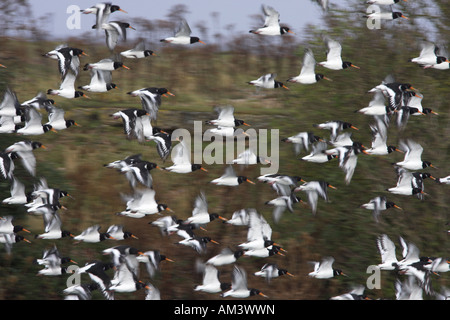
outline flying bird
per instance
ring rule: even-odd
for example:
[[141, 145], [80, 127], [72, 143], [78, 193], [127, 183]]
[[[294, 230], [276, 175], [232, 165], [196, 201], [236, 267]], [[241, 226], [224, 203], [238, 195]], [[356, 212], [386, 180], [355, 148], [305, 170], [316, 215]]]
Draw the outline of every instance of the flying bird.
[[276, 73], [270, 73], [268, 74], [262, 75], [262, 76], [255, 80], [250, 80], [252, 81], [246, 82], [250, 85], [252, 85], [261, 88], [269, 89], [282, 88], [289, 89], [289, 88], [285, 86], [282, 82], [275, 80], [277, 75]]
[[319, 62], [317, 64], [323, 67], [333, 70], [342, 70], [351, 67], [358, 69], [361, 68], [348, 61], [343, 61], [341, 55], [342, 51], [342, 47], [339, 42], [328, 37], [325, 37], [325, 42], [328, 48], [327, 53], [327, 57], [326, 61]]
[[231, 289], [221, 294], [222, 297], [226, 297], [230, 296], [230, 297], [242, 299], [243, 298], [247, 298], [251, 296], [259, 295], [267, 298], [267, 296], [263, 294], [260, 290], [252, 288], [248, 288], [247, 283], [247, 277], [246, 273], [244, 269], [234, 264], [234, 266], [232, 274], [232, 278]]
[[169, 37], [159, 40], [162, 42], [168, 43], [175, 44], [187, 45], [195, 43], [200, 43], [205, 44], [199, 37], [195, 37], [191, 36], [192, 31], [191, 30], [186, 20], [182, 19], [180, 22], [178, 27], [175, 32], [174, 36]]
[[316, 60], [315, 60], [313, 52], [310, 48], [306, 48], [304, 54], [303, 62], [301, 70], [299, 75], [288, 79], [287, 82], [297, 83], [304, 84], [312, 84], [316, 83], [322, 79], [330, 81], [332, 80], [319, 73], [315, 73]]
[[262, 4], [262, 10], [265, 17], [264, 25], [262, 27], [255, 29], [249, 31], [249, 33], [272, 36], [283, 35], [289, 33], [294, 33], [288, 27], [284, 26], [280, 26], [279, 22], [280, 20], [280, 16], [279, 12], [274, 9], [273, 7]]

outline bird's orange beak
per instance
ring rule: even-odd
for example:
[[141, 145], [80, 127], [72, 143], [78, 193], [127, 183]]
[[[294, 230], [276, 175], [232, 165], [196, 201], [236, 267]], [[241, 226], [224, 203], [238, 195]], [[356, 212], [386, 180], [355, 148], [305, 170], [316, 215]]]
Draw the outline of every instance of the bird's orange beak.
[[256, 184], [254, 182], [248, 179], [246, 179], [246, 181], [252, 184]]
[[352, 126], [350, 127], [355, 130], [360, 130], [356, 127]]
[[352, 64], [350, 66], [357, 69], [360, 69], [360, 67]]
[[[119, 9], [119, 11], [126, 13], [128, 13], [128, 12], [122, 9]], [[407, 0], [405, 0], [405, 1], [406, 1]]]

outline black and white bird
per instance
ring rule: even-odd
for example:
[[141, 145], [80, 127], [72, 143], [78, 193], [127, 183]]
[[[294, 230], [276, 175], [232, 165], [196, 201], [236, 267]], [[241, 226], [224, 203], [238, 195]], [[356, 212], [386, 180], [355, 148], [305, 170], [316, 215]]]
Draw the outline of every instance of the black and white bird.
[[47, 90], [47, 94], [52, 95], [57, 95], [64, 98], [68, 99], [72, 99], [82, 97], [89, 98], [84, 92], [77, 90], [75, 90], [75, 83], [76, 77], [72, 72], [68, 72], [64, 77], [60, 85], [59, 89], [49, 89]]
[[113, 300], [113, 296], [109, 290], [109, 288], [111, 285], [111, 277], [105, 272], [113, 268], [113, 263], [106, 263], [102, 261], [96, 260], [91, 262], [87, 262], [84, 266], [79, 268], [75, 272], [80, 275], [85, 273], [89, 275], [90, 279], [98, 285], [100, 290], [105, 298], [109, 300]]
[[423, 186], [417, 185], [413, 185], [413, 176], [412, 172], [401, 167], [396, 167], [397, 181], [396, 186], [385, 190], [393, 194], [406, 195], [406, 196], [411, 195], [415, 196], [418, 195], [424, 195]]
[[45, 109], [45, 108], [53, 105], [54, 104], [54, 100], [50, 99], [48, 99], [46, 94], [45, 93], [41, 91], [42, 92], [38, 92], [36, 96], [31, 99], [28, 100], [21, 103], [21, 106], [31, 106], [38, 110]]
[[203, 276], [201, 285], [197, 285], [194, 289], [194, 291], [199, 291], [209, 293], [218, 293], [227, 290], [231, 288], [231, 283], [222, 283], [219, 278], [220, 274], [219, 270], [209, 263], [204, 266]]
[[71, 119], [65, 119], [65, 110], [61, 108], [56, 107], [52, 105], [50, 105], [45, 107], [46, 110], [48, 114], [48, 122], [44, 124], [52, 126], [53, 129], [57, 131], [64, 130], [70, 127], [75, 126], [79, 126], [79, 125], [75, 120]]
[[382, 234], [377, 237], [376, 242], [377, 248], [381, 257], [381, 263], [377, 265], [380, 270], [395, 270], [397, 263], [398, 265], [398, 260], [396, 254], [396, 248], [394, 242], [386, 234]]
[[162, 204], [158, 203], [155, 199], [155, 190], [148, 188], [143, 189], [135, 189], [133, 194], [128, 196], [124, 195], [122, 196], [126, 203], [126, 209], [122, 211], [117, 213], [117, 215], [125, 216], [135, 218], [141, 218], [147, 215], [159, 214], [161, 212], [165, 210], [172, 211], [166, 204]]
[[9, 87], [5, 90], [2, 101], [0, 105], [0, 116], [5, 116], [14, 117], [22, 115], [21, 106], [19, 102], [16, 93]]
[[55, 244], [51, 249], [45, 249], [43, 253], [42, 258], [38, 259], [37, 259], [33, 262], [39, 265], [41, 265], [47, 266], [48, 265], [54, 265], [52, 266], [59, 265], [57, 266], [68, 263], [72, 263], [77, 264], [77, 262], [66, 256], [62, 256], [56, 246]]
[[44, 56], [58, 61], [58, 69], [61, 75], [61, 79], [64, 79], [70, 72], [76, 77], [78, 76], [80, 64], [79, 56], [83, 55], [87, 56], [87, 54], [81, 49], [68, 46], [66, 44], [57, 46], [54, 50], [47, 52]]
[[17, 178], [13, 176], [11, 180], [10, 194], [11, 196], [6, 198], [2, 200], [2, 203], [12, 205], [25, 204], [31, 201], [31, 195], [28, 195], [25, 191], [25, 185]]
[[78, 86], [78, 89], [84, 90], [90, 92], [100, 93], [107, 92], [110, 90], [117, 88], [116, 84], [112, 82], [112, 75], [111, 71], [100, 70], [96, 69], [92, 69], [90, 72], [90, 82], [88, 85]]
[[15, 216], [10, 215], [6, 216], [0, 217], [0, 234], [10, 234], [17, 233], [23, 231], [28, 233], [32, 233], [30, 231], [26, 229], [21, 225], [17, 224], [13, 224], [14, 217]]
[[249, 148], [238, 154], [237, 158], [233, 159], [230, 163], [231, 164], [252, 165], [259, 164], [271, 164], [270, 160], [256, 154], [252, 149]]
[[236, 119], [234, 115], [234, 107], [232, 106], [223, 106], [221, 107], [215, 107], [214, 109], [218, 114], [217, 118], [212, 120], [206, 121], [207, 124], [225, 127], [237, 127], [241, 125], [251, 126], [249, 124], [245, 123], [245, 121], [240, 119]]
[[124, 166], [120, 169], [120, 172], [125, 173], [128, 180], [133, 188], [135, 188], [138, 181], [142, 185], [148, 188], [153, 188], [153, 178], [150, 172], [156, 168], [162, 170], [157, 164], [149, 161], [141, 160], [142, 161], [137, 161], [131, 164]]
[[[20, 124], [16, 123], [15, 118], [17, 117], [5, 116], [0, 116], [0, 134], [7, 133], [15, 133], [18, 129], [22, 128]], [[20, 118], [20, 122], [24, 121], [24, 116], [23, 115], [19, 116], [16, 116]]]
[[251, 296], [259, 295], [267, 298], [267, 296], [263, 294], [260, 290], [253, 288], [248, 288], [247, 283], [247, 277], [246, 273], [244, 269], [236, 265], [234, 265], [232, 273], [232, 278], [231, 289], [222, 293], [221, 296], [224, 297], [231, 297], [240, 299], [247, 298]]
[[364, 145], [359, 142], [353, 142], [353, 145], [343, 146], [326, 150], [324, 154], [331, 155], [336, 155], [339, 160], [339, 167], [344, 171], [345, 175], [345, 184], [349, 185], [353, 176], [355, 169], [356, 169], [358, 156], [362, 153], [366, 153]]
[[411, 91], [417, 91], [410, 83], [404, 83], [395, 81], [394, 77], [392, 75], [388, 75], [380, 84], [374, 87], [367, 92], [374, 93], [378, 91], [383, 92], [384, 96], [388, 98], [389, 104], [389, 109], [393, 111], [403, 106], [404, 106], [404, 102], [406, 93]]
[[363, 208], [368, 210], [372, 210], [373, 217], [376, 222], [379, 222], [379, 218], [381, 214], [381, 211], [384, 211], [390, 208], [395, 208], [401, 210], [403, 209], [401, 208], [393, 202], [392, 201], [388, 201], [386, 197], [384, 196], [378, 196], [368, 201], [370, 202], [361, 205], [360, 208]]
[[419, 56], [413, 58], [408, 61], [415, 63], [423, 67], [427, 67], [432, 66], [443, 63], [448, 63], [449, 61], [447, 56], [442, 56], [438, 55], [439, 49], [434, 43], [430, 42], [422, 42], [421, 45], [421, 50]]
[[0, 243], [4, 243], [5, 251], [8, 255], [11, 254], [13, 245], [17, 243], [22, 241], [27, 243], [31, 243], [30, 241], [23, 236], [15, 233], [1, 233], [0, 236]]
[[203, 226], [216, 219], [226, 220], [225, 218], [216, 213], [208, 213], [208, 204], [205, 193], [202, 190], [195, 200], [194, 205], [191, 216], [185, 219], [184, 223], [189, 224], [197, 224]]
[[[112, 21], [110, 22], [106, 22], [100, 25], [100, 30], [101, 29], [105, 30], [106, 40], [106, 44], [109, 50], [112, 51], [114, 50], [120, 40], [127, 41], [127, 29], [131, 29], [136, 30], [136, 29], [126, 22], [116, 21]], [[97, 25], [95, 25], [91, 28], [98, 29], [99, 27]]]
[[74, 240], [81, 242], [93, 243], [97, 243], [108, 239], [114, 239], [109, 233], [105, 232], [100, 232], [101, 226], [99, 225], [93, 225], [84, 230], [83, 231], [82, 233], [73, 237]]
[[31, 175], [35, 176], [36, 172], [36, 158], [33, 152], [34, 150], [42, 148], [43, 150], [47, 147], [40, 142], [36, 141], [24, 140], [25, 141], [20, 141], [13, 144], [6, 148], [4, 152], [10, 153], [12, 152], [17, 153], [20, 159], [23, 166]]
[[156, 56], [156, 55], [152, 50], [146, 49], [145, 48], [145, 43], [143, 42], [139, 42], [136, 46], [131, 49], [120, 52], [120, 55], [126, 58], [131, 59], [140, 59], [145, 58], [151, 56]]
[[106, 232], [106, 233], [110, 235], [110, 239], [119, 240], [123, 240], [132, 238], [134, 239], [138, 239], [138, 237], [131, 232], [129, 231], [124, 230], [124, 226], [122, 225], [112, 225], [110, 226], [109, 226]]
[[342, 51], [342, 47], [339, 42], [328, 37], [325, 37], [325, 42], [328, 48], [327, 53], [326, 61], [319, 62], [317, 64], [323, 67], [333, 70], [342, 70], [351, 67], [358, 69], [361, 68], [348, 61], [343, 61], [341, 55]]
[[310, 146], [311, 146], [315, 143], [320, 141], [324, 141], [318, 136], [317, 136], [312, 132], [300, 132], [296, 134], [296, 135], [285, 138], [284, 137], [281, 141], [288, 143], [292, 143], [294, 147], [295, 154], [298, 155], [303, 151], [309, 151]]
[[278, 197], [269, 201], [265, 202], [265, 204], [273, 207], [272, 216], [274, 222], [277, 223], [281, 220], [283, 213], [287, 210], [292, 213], [294, 211], [294, 207], [293, 207], [295, 203], [304, 202], [300, 198], [296, 196], [290, 186], [273, 183], [272, 187], [277, 191]]
[[249, 33], [261, 35], [275, 36], [282, 35], [289, 33], [294, 33], [288, 27], [284, 26], [280, 26], [279, 21], [280, 23], [280, 16], [279, 12], [274, 9], [273, 7], [262, 4], [262, 11], [265, 17], [263, 26], [259, 28], [250, 30]]
[[123, 126], [123, 130], [129, 139], [135, 138], [139, 139], [138, 131], [136, 130], [137, 124], [138, 119], [144, 116], [148, 115], [148, 112], [142, 109], [132, 108], [121, 110], [110, 115], [115, 119], [121, 119]]
[[405, 140], [400, 140], [399, 145], [400, 150], [404, 151], [405, 155], [403, 161], [398, 162], [394, 164], [408, 170], [419, 170], [424, 169], [428, 167], [434, 167], [430, 161], [423, 161], [422, 159], [423, 147], [418, 143], [410, 139]]
[[372, 134], [372, 140], [371, 147], [366, 149], [365, 153], [369, 155], [378, 155], [380, 156], [387, 155], [395, 151], [402, 153], [404, 152], [395, 146], [387, 145], [387, 138], [389, 123], [389, 119], [384, 116], [374, 116], [375, 124], [371, 124], [370, 127]]
[[262, 175], [257, 178], [258, 181], [270, 184], [272, 185], [276, 183], [280, 185], [291, 186], [296, 186], [301, 182], [306, 182], [299, 176], [293, 176], [285, 174], [280, 174], [276, 173], [278, 174], [268, 174]]
[[391, 115], [393, 110], [389, 107], [391, 106], [386, 105], [386, 98], [382, 91], [375, 91], [372, 99], [367, 106], [357, 110], [355, 112], [370, 116], [380, 116]]
[[342, 275], [347, 276], [339, 269], [335, 269], [333, 268], [333, 264], [335, 260], [333, 257], [325, 257], [320, 261], [322, 262], [314, 261], [309, 262], [314, 265], [314, 269], [312, 272], [308, 273], [308, 276], [318, 279], [327, 279], [332, 278], [336, 276]]
[[64, 289], [63, 293], [65, 296], [64, 300], [91, 300], [92, 298], [92, 292], [98, 289], [99, 287], [98, 283], [93, 282], [92, 283], [86, 284], [81, 284], [73, 285]]
[[163, 96], [165, 97], [168, 95], [173, 96], [175, 95], [167, 90], [169, 89], [164, 88], [150, 87], [146, 87], [148, 88], [143, 88], [129, 92], [127, 93], [133, 97], [139, 97], [141, 100], [142, 108], [149, 114], [151, 119], [154, 120], [157, 118], [157, 113], [161, 105]]
[[255, 209], [241, 209], [234, 212], [233, 213], [231, 218], [223, 222], [228, 225], [241, 226], [248, 226], [250, 213], [251, 211], [255, 211]]
[[287, 81], [288, 82], [304, 84], [312, 84], [316, 83], [322, 79], [330, 81], [332, 80], [319, 73], [315, 73], [316, 60], [315, 60], [313, 52], [310, 48], [306, 48], [304, 54], [303, 62], [302, 67], [300, 72], [297, 76], [289, 78]]
[[19, 129], [15, 132], [20, 135], [30, 135], [35, 136], [44, 134], [50, 131], [57, 132], [51, 125], [42, 123], [42, 114], [38, 111], [32, 107], [27, 107], [24, 109], [25, 119], [25, 126]]
[[159, 250], [148, 250], [150, 251], [146, 251], [141, 254], [137, 256], [137, 260], [141, 263], [145, 264], [146, 269], [150, 278], [154, 278], [156, 273], [160, 270], [160, 263], [163, 261], [174, 262], [174, 260], [170, 259], [164, 255], [161, 254]]
[[301, 160], [314, 163], [325, 163], [329, 161], [338, 157], [337, 155], [329, 155], [324, 152], [328, 149], [328, 144], [324, 141], [319, 141], [312, 145], [312, 149], [311, 153], [307, 155], [302, 157]]
[[330, 300], [369, 300], [369, 299], [365, 294], [364, 296], [365, 286], [361, 285], [356, 285], [358, 286], [354, 286], [352, 290], [346, 293], [336, 296], [331, 297]]
[[343, 130], [349, 129], [360, 130], [356, 127], [352, 125], [354, 124], [345, 121], [337, 120], [330, 120], [332, 121], [328, 121], [321, 123], [317, 124], [313, 124], [313, 128], [314, 127], [318, 129], [329, 130], [330, 132], [330, 141], [331, 143], [335, 142], [338, 136]]
[[171, 44], [188, 45], [196, 43], [200, 43], [205, 44], [199, 37], [195, 37], [191, 36], [192, 31], [187, 22], [185, 19], [182, 19], [179, 24], [174, 34], [174, 36], [168, 37], [160, 40], [160, 42], [170, 43]]
[[173, 165], [168, 167], [163, 168], [164, 170], [176, 173], [182, 173], [180, 174], [190, 173], [200, 169], [201, 170], [207, 172], [208, 170], [204, 168], [199, 164], [191, 164], [191, 157], [190, 146], [187, 145], [185, 141], [180, 141], [177, 145], [172, 148], [171, 157]]
[[240, 185], [241, 183], [246, 182], [253, 184], [255, 184], [254, 182], [250, 180], [245, 176], [237, 176], [232, 166], [230, 165], [228, 166], [227, 166], [223, 175], [218, 178], [212, 180], [211, 183], [216, 185], [225, 186], [230, 186], [235, 187]]
[[366, 18], [371, 19], [372, 19], [376, 21], [385, 20], [390, 21], [395, 20], [401, 18], [408, 20], [410, 19], [406, 16], [402, 14], [404, 13], [397, 11], [375, 11], [377, 12], [373, 12], [363, 16]]
[[310, 181], [305, 183], [294, 189], [294, 193], [300, 191], [306, 192], [308, 198], [308, 202], [314, 215], [317, 213], [317, 207], [319, 196], [327, 202], [329, 201], [327, 188], [336, 189], [337, 188], [324, 181]]
[[204, 237], [198, 236], [192, 236], [194, 237], [186, 238], [176, 243], [194, 249], [197, 253], [201, 254], [205, 254], [207, 251], [207, 244], [210, 243], [218, 244], [220, 243], [212, 239], [208, 236], [202, 236]]
[[402, 255], [403, 259], [399, 260], [397, 264], [396, 265], [397, 269], [401, 269], [412, 264], [421, 261], [420, 252], [419, 248], [412, 242], [408, 241], [406, 241], [403, 237], [399, 237], [400, 242], [402, 247]]
[[220, 253], [210, 258], [206, 261], [206, 265], [211, 265], [217, 267], [225, 265], [227, 265], [235, 263], [244, 254], [244, 250], [240, 249], [234, 251], [230, 248], [228, 247], [221, 250]]
[[95, 5], [80, 11], [84, 14], [95, 14], [96, 16], [96, 25], [97, 25], [101, 26], [104, 22], [105, 24], [109, 19], [110, 14], [119, 11], [124, 13], [128, 13], [126, 11], [122, 9], [117, 5], [113, 5], [112, 3], [108, 2], [104, 2], [102, 3], [98, 3]]
[[0, 171], [4, 179], [8, 179], [11, 180], [14, 176], [14, 171], [15, 167], [14, 160], [18, 159], [19, 157], [17, 153], [13, 152], [8, 152], [10, 153], [4, 152], [0, 152]]
[[247, 233], [247, 237], [246, 241], [238, 245], [239, 248], [243, 250], [253, 250], [266, 248], [273, 245], [280, 246], [272, 240], [272, 228], [263, 215], [256, 212], [252, 212], [250, 216], [249, 224]]
[[265, 278], [268, 283], [270, 283], [272, 279], [277, 278], [281, 276], [286, 275], [293, 277], [294, 277], [294, 275], [288, 272], [287, 269], [281, 268], [279, 268], [277, 264], [273, 263], [268, 263], [264, 264], [260, 271], [255, 272], [254, 275], [256, 276]]
[[124, 68], [128, 70], [130, 69], [130, 68], [124, 65], [123, 62], [119, 61], [120, 60], [118, 57], [114, 57], [114, 59], [110, 58], [105, 58], [100, 60], [100, 61], [93, 63], [89, 63], [85, 64], [83, 70], [87, 71], [88, 70], [96, 70], [107, 71], [111, 72], [116, 70], [120, 68]]
[[450, 184], [450, 174], [449, 176], [438, 178], [437, 177], [435, 181], [440, 184]]
[[257, 79], [246, 82], [250, 85], [252, 85], [260, 88], [271, 89], [281, 88], [290, 89], [281, 82], [276, 80], [275, 81], [277, 74], [275, 73], [270, 73], [268, 74], [263, 75]]
[[74, 236], [70, 231], [64, 230], [62, 228], [62, 221], [60, 215], [56, 213], [47, 218], [44, 214], [44, 232], [35, 236], [36, 239], [41, 239], [54, 240], [63, 238], [68, 237], [74, 237]]

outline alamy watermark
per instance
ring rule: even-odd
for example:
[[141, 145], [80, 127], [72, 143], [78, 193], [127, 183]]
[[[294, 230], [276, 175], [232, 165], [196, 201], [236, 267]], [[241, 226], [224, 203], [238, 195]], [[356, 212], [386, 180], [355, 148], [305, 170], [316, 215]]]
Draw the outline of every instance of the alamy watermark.
[[81, 29], [81, 11], [79, 6], [75, 5], [71, 5], [67, 7], [66, 12], [69, 16], [66, 20], [66, 26], [69, 30], [80, 29]]
[[379, 17], [380, 13], [381, 15], [381, 10], [379, 6], [377, 5], [369, 5], [366, 10], [367, 16], [366, 14], [367, 19], [366, 24], [367, 28], [371, 30], [376, 29], [381, 29], [381, 20]]

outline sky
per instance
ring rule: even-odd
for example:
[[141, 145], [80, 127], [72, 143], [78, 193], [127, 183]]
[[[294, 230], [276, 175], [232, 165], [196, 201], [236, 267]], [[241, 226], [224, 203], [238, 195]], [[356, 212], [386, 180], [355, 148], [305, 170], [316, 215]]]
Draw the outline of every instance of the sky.
[[[300, 34], [306, 24], [320, 24], [323, 12], [319, 5], [309, 0], [284, 0], [280, 1], [234, 0], [219, 1], [213, 0], [191, 0], [187, 1], [177, 0], [150, 1], [138, 0], [117, 0], [111, 2], [119, 6], [128, 13], [114, 12], [110, 19], [126, 22], [131, 17], [139, 17], [151, 20], [166, 19], [170, 9], [175, 5], [184, 3], [190, 12], [185, 17], [191, 27], [193, 34], [196, 33], [195, 24], [201, 21], [205, 22], [206, 26], [216, 32], [218, 27], [223, 34], [227, 25], [234, 24], [234, 32], [241, 32], [248, 33], [249, 30], [259, 26], [253, 25], [254, 19], [250, 16], [262, 14], [261, 5], [265, 4], [274, 7], [280, 14], [281, 24], [287, 24], [296, 34]], [[47, 20], [48, 32], [61, 39], [67, 36], [78, 36], [91, 29], [95, 21], [94, 15], [81, 15], [79, 28], [71, 29], [67, 28], [67, 21], [72, 14], [66, 11], [72, 4], [84, 9], [103, 1], [81, 0], [82, 1], [71, 0], [51, 1], [30, 1], [36, 18], [52, 13], [52, 19]], [[214, 26], [212, 13], [218, 12], [220, 26]]]

